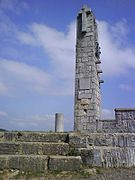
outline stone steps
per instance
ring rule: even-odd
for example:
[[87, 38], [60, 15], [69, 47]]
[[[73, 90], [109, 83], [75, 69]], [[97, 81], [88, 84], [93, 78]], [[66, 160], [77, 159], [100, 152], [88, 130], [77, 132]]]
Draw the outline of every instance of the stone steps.
[[0, 155], [0, 170], [3, 170], [8, 169], [6, 170], [12, 169], [27, 172], [35, 172], [33, 173], [45, 172], [49, 170], [52, 171], [76, 171], [80, 169], [81, 167], [82, 161], [80, 156], [75, 156], [77, 157], [71, 156], [54, 156], [36, 155]]
[[[63, 171], [78, 170], [81, 168], [81, 158], [84, 166], [105, 167], [130, 167], [135, 166], [135, 133], [129, 133], [125, 134], [121, 133], [110, 134], [106, 133], [96, 133], [87, 135], [78, 133], [55, 133], [33, 132], [6, 132], [4, 133], [0, 133], [0, 168], [13, 168], [17, 169], [18, 166], [20, 170], [25, 171], [22, 166], [28, 163], [30, 167], [28, 168], [26, 167], [26, 171], [32, 171], [38, 172], [43, 170], [46, 171], [44, 163], [47, 161], [47, 170], [58, 171], [65, 170]], [[20, 163], [19, 165], [16, 163]], [[11, 166], [8, 165], [11, 164]]]
[[62, 171], [76, 171], [80, 170], [82, 164], [82, 160], [80, 156], [50, 156], [49, 163], [49, 170]]
[[[57, 133], [35, 132], [26, 132], [23, 131], [19, 132], [1, 132], [0, 135], [0, 170], [9, 169], [7, 170], [13, 169], [22, 171], [27, 172], [31, 172], [38, 173], [36, 172], [56, 171], [75, 171], [80, 169], [82, 164], [82, 161], [80, 156], [73, 156], [72, 149], [69, 144], [69, 137], [68, 133]], [[70, 154], [71, 156], [68, 155]]]
[[68, 138], [68, 133], [57, 133], [41, 132], [27, 132], [23, 131], [15, 132], [10, 131], [12, 132], [0, 132], [0, 142], [11, 141], [16, 142], [20, 141], [18, 142], [66, 142]]
[[67, 143], [57, 143], [51, 142], [47, 143], [41, 142], [0, 142], [0, 155], [5, 154], [13, 155], [17, 154], [24, 155], [22, 154], [27, 154], [44, 155], [67, 155], [69, 152], [69, 144]]

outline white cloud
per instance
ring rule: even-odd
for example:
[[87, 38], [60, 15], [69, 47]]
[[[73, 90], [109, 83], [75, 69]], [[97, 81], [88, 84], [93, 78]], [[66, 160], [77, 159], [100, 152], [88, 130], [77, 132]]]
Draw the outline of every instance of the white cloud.
[[12, 61], [10, 60], [0, 59], [0, 62], [1, 68], [9, 72], [10, 73], [11, 73], [17, 77], [18, 77], [24, 81], [32, 82], [36, 82], [40, 84], [44, 84], [48, 81], [49, 77], [49, 75], [48, 75], [43, 71], [33, 66], [27, 65], [28, 64]]
[[31, 116], [27, 116], [23, 117], [10, 118], [12, 119], [8, 122], [14, 127], [21, 130], [28, 130], [26, 129], [33, 130], [41, 130], [43, 131], [50, 130], [54, 131], [55, 123], [55, 116], [53, 115], [35, 115]]
[[127, 24], [124, 22], [120, 22], [113, 25], [113, 26], [108, 23], [104, 21], [100, 21], [98, 22], [99, 32], [99, 37], [101, 49], [102, 55], [101, 53], [102, 67], [104, 71], [104, 76], [119, 76], [122, 74], [128, 73], [131, 67], [131, 69], [135, 69], [135, 60], [134, 62], [135, 56], [135, 47], [131, 47], [126, 44], [128, 43], [125, 43], [126, 39], [127, 32], [128, 32], [127, 28]]
[[46, 54], [51, 58], [51, 62], [53, 67], [53, 71], [57, 77], [61, 78], [62, 79], [69, 79], [73, 81], [74, 70], [75, 62], [75, 23], [71, 23], [68, 27], [68, 29], [67, 33], [60, 32], [55, 29], [54, 29], [43, 24], [33, 23], [30, 28], [31, 30], [31, 35], [30, 33], [18, 32], [18, 34], [17, 35], [19, 40], [23, 43], [31, 45], [38, 45], [43, 48]]
[[112, 32], [113, 32], [112, 36], [114, 36], [116, 38], [122, 37], [123, 35], [123, 37], [128, 34], [129, 30], [129, 27], [128, 27], [126, 19], [122, 19], [124, 20], [118, 22], [113, 25], [110, 26]]
[[106, 109], [102, 109], [101, 114], [101, 119], [114, 119], [114, 111], [112, 109], [108, 109], [104, 108]]
[[3, 111], [0, 111], [0, 117], [7, 117], [8, 115], [8, 113]]
[[[74, 77], [75, 57], [75, 23], [71, 23], [68, 27], [67, 29], [67, 33], [60, 32], [55, 29], [52, 28], [42, 24], [34, 23], [28, 28], [29, 32], [29, 33], [17, 31], [16, 35], [19, 41], [24, 44], [33, 46], [37, 46], [41, 47], [48, 56], [50, 61], [51, 69], [50, 74], [51, 72], [52, 80], [53, 82], [51, 87], [49, 87], [48, 92], [53, 95], [58, 95], [62, 96], [69, 95], [73, 95], [74, 89], [73, 90], [74, 82]], [[55, 87], [55, 92], [54, 90]]]
[[30, 44], [33, 45], [37, 45], [36, 39], [30, 34], [28, 33], [17, 31], [17, 36], [19, 40], [25, 44], [29, 44], [28, 45]]
[[17, 95], [23, 93], [33, 92], [36, 93], [40, 95], [49, 95], [60, 96], [73, 95], [73, 90], [72, 85], [74, 84], [69, 81], [69, 80], [61, 82], [60, 78], [53, 76], [50, 72], [50, 74], [45, 71], [41, 70], [41, 69], [31, 65], [28, 65], [24, 63], [17, 62], [12, 60], [0, 59], [0, 95], [8, 95], [12, 96]]
[[128, 91], [128, 92], [133, 90], [133, 87], [131, 85], [127, 84], [121, 84], [120, 83], [119, 88], [124, 91]]
[[10, 91], [11, 95], [14, 91], [15, 92], [23, 91], [23, 87], [25, 91], [34, 91], [38, 93], [42, 93], [46, 92], [47, 94], [47, 88], [50, 84], [51, 78], [48, 74], [41, 70], [36, 67], [28, 65], [24, 63], [21, 63], [10, 60], [0, 59], [0, 81], [0, 94], [5, 93], [5, 94], [9, 92]]

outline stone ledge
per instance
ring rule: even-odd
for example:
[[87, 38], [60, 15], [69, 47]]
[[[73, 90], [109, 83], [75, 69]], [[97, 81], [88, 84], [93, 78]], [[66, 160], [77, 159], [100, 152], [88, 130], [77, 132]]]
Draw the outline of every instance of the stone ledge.
[[135, 108], [115, 108], [114, 111], [116, 112], [117, 111], [121, 111], [123, 112], [126, 111], [124, 112], [129, 111], [135, 111]]
[[48, 158], [47, 156], [29, 155], [0, 155], [0, 170], [9, 169], [17, 169], [21, 171], [28, 172], [43, 172], [47, 171]]
[[21, 142], [19, 141], [26, 142], [66, 142], [68, 134], [69, 133], [55, 133], [51, 132], [53, 133], [47, 132], [33, 132], [35, 131], [27, 132], [24, 131], [12, 132], [9, 131], [4, 133], [4, 137], [2, 137], [2, 140], [5, 141], [12, 141], [16, 142], [18, 141]]
[[69, 145], [73, 148], [85, 148], [93, 146], [97, 146], [120, 147], [135, 147], [135, 133], [92, 133], [88, 135], [85, 135], [77, 133], [70, 133], [69, 136]]
[[0, 155], [0, 170], [5, 170], [5, 169], [9, 170], [12, 169], [27, 172], [32, 172], [37, 173], [42, 172], [44, 173], [48, 171], [48, 170], [53, 171], [79, 171], [82, 165], [82, 161], [80, 156], [53, 156], [37, 155]]
[[69, 145], [66, 143], [51, 143], [35, 142], [0, 142], [0, 154], [21, 154], [28, 154], [45, 155], [65, 155], [69, 153]]
[[81, 157], [79, 156], [74, 157], [76, 156], [50, 156], [49, 163], [49, 170], [58, 171], [76, 171], [80, 170], [82, 163]]

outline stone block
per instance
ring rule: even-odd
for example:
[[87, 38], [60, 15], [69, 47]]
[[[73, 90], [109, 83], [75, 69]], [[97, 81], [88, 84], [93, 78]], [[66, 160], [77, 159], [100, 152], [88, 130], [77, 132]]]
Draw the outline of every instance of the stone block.
[[12, 169], [18, 170], [26, 172], [32, 172], [37, 173], [42, 172], [46, 172], [47, 170], [48, 157], [47, 156], [43, 156], [27, 155], [0, 155], [0, 170], [9, 169], [9, 170]]
[[131, 133], [133, 134], [127, 134], [127, 140], [126, 138], [127, 142], [127, 147], [135, 147], [135, 134]]
[[81, 90], [90, 89], [90, 79], [88, 78], [81, 78], [79, 81], [79, 89]]
[[9, 165], [9, 169], [17, 169], [21, 171], [28, 172], [46, 172], [48, 167], [47, 168], [48, 161], [48, 157], [46, 156], [40, 156], [26, 155], [28, 156], [24, 155], [19, 156], [15, 155], [17, 156], [10, 156], [8, 157]]
[[81, 149], [81, 154], [80, 152], [82, 160], [84, 165], [86, 165], [93, 166], [94, 156], [93, 150], [91, 149]]
[[25, 143], [20, 143], [21, 148], [20, 149], [20, 154], [32, 154], [43, 155], [43, 149], [41, 148], [45, 147], [40, 143], [30, 142], [26, 143], [28, 142], [23, 142]]
[[82, 98], [89, 99], [92, 97], [92, 94], [88, 93], [81, 93], [81, 91], [78, 95], [78, 99], [84, 99]]
[[130, 133], [135, 132], [135, 120], [134, 119], [132, 120], [128, 120], [128, 132], [132, 132]]
[[81, 136], [79, 133], [78, 135], [73, 133], [69, 134], [69, 145], [74, 148], [86, 148], [87, 146], [87, 137], [85, 136]]
[[119, 134], [117, 137], [117, 141], [116, 146], [119, 147], [127, 147], [127, 135], [125, 134], [126, 135], [122, 134]]
[[101, 153], [101, 149], [93, 149], [94, 158], [93, 161], [93, 166], [102, 167], [103, 159], [102, 161]]
[[100, 133], [102, 134], [96, 134], [95, 136], [94, 145], [97, 146], [113, 146], [113, 135], [109, 134], [104, 134]]
[[81, 43], [81, 47], [87, 47], [87, 41]]
[[88, 99], [81, 99], [81, 105], [85, 106], [83, 105], [89, 105], [90, 104], [90, 100]]
[[48, 143], [48, 146], [47, 144], [43, 144], [42, 147], [43, 154], [48, 155], [67, 155], [69, 152], [69, 144], [65, 143]]
[[[95, 133], [97, 130], [97, 126], [96, 128], [97, 124], [95, 122], [91, 122], [91, 120], [88, 125], [87, 123], [87, 130], [86, 128], [87, 131], [83, 131], [83, 133], [86, 133], [87, 132], [87, 134], [90, 133]], [[93, 117], [93, 119], [94, 119], [94, 118]]]
[[81, 154], [82, 160], [85, 165], [93, 166], [102, 167], [102, 162], [101, 153], [100, 149], [96, 149], [92, 148], [94, 149], [83, 149], [81, 150]]
[[94, 117], [95, 114], [97, 114], [96, 109], [95, 111], [92, 107], [88, 107], [91, 109], [89, 111], [88, 109], [87, 115], [91, 117]]
[[8, 163], [7, 159], [8, 159], [7, 155], [4, 156], [0, 155], [0, 170], [8, 169]]
[[81, 169], [82, 161], [80, 156], [64, 156], [66, 157], [62, 156], [50, 156], [49, 163], [49, 170], [58, 171], [77, 171]]
[[116, 120], [101, 120], [102, 126], [102, 131], [106, 133], [111, 133], [118, 132], [117, 129], [116, 124]]
[[66, 143], [49, 143], [33, 142], [9, 142], [11, 143], [6, 142], [4, 143], [0, 143], [0, 154], [21, 154], [27, 154], [44, 155], [67, 155], [69, 152], [69, 145]]
[[84, 57], [80, 60], [82, 60], [82, 62], [87, 62], [88, 61], [88, 57]]
[[79, 117], [81, 117], [81, 120], [86, 114], [86, 112], [82, 109], [83, 110], [79, 110], [75, 112], [75, 115]]
[[92, 146], [94, 146], [94, 135], [91, 135], [87, 136], [87, 147]]
[[21, 145], [10, 142], [1, 142], [0, 145], [0, 154], [18, 154], [19, 152], [20, 146]]

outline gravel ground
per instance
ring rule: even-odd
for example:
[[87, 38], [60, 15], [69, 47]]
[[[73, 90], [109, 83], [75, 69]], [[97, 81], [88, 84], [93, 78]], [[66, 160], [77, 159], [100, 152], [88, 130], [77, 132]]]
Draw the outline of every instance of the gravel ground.
[[86, 169], [82, 171], [78, 172], [49, 172], [46, 174], [36, 174], [28, 173], [30, 174], [25, 174], [22, 172], [17, 171], [19, 170], [13, 171], [15, 170], [7, 171], [0, 171], [0, 180], [38, 180], [135, 180], [135, 168], [126, 168], [120, 169], [116, 168], [104, 169], [100, 168], [96, 169], [92, 168], [93, 169]]

